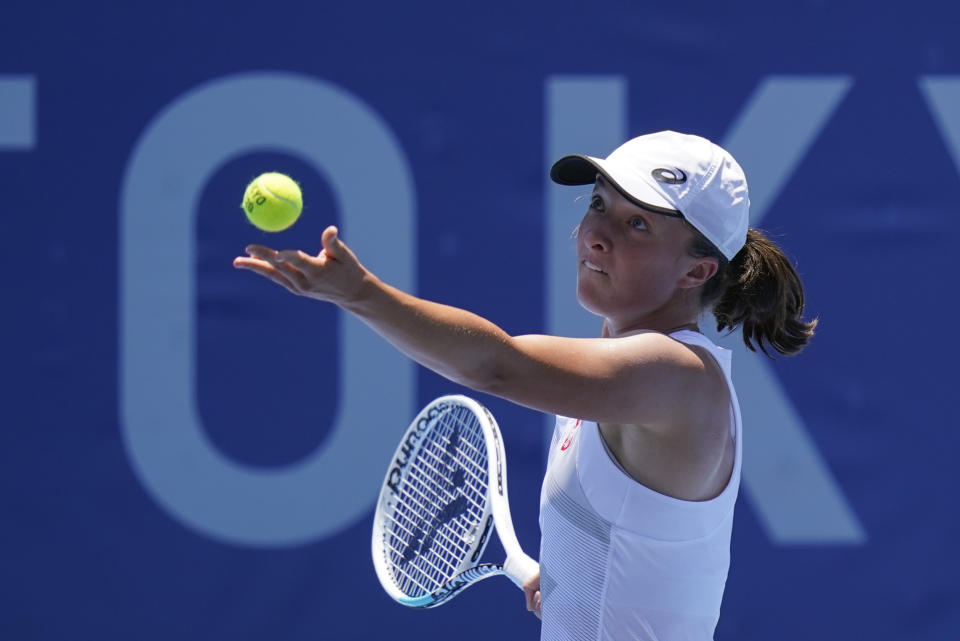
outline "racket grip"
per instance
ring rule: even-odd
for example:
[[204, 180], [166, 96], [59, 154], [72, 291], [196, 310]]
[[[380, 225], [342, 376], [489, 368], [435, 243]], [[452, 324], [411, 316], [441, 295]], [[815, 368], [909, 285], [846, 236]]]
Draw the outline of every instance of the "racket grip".
[[517, 554], [508, 556], [503, 566], [504, 572], [518, 587], [522, 588], [524, 583], [539, 572], [539, 563], [522, 552], [518, 552]]

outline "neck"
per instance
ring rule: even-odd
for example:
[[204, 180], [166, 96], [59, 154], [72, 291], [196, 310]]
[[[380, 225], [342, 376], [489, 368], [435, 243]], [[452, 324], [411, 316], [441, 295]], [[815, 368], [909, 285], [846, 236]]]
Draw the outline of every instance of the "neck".
[[699, 331], [697, 320], [700, 314], [700, 309], [692, 306], [683, 306], [669, 305], [638, 317], [624, 318], [613, 318], [607, 317], [604, 322], [603, 335], [607, 337], [621, 337], [645, 331], [654, 331], [666, 334], [681, 330]]
[[623, 309], [615, 316], [605, 316], [602, 336], [607, 337], [620, 337], [645, 332], [653, 331], [667, 334], [685, 329], [699, 332], [698, 320], [703, 310], [700, 305], [699, 289], [695, 290], [678, 290], [670, 298], [654, 308], [635, 307], [631, 309]]
[[619, 337], [626, 336], [642, 332], [656, 331], [664, 334], [668, 334], [682, 330], [689, 330], [699, 332], [699, 328], [698, 323], [694, 320], [677, 323], [669, 323], [641, 322], [624, 325], [618, 325], [614, 323], [609, 319], [605, 319], [602, 332], [602, 337]]

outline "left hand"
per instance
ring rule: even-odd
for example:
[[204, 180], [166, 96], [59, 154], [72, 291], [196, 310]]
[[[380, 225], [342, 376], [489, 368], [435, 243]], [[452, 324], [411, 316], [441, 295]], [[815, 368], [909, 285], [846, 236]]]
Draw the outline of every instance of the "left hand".
[[540, 573], [538, 572], [534, 576], [527, 580], [522, 587], [524, 592], [527, 610], [531, 612], [539, 619], [541, 618], [541, 603], [540, 580]]
[[293, 294], [309, 297], [338, 304], [348, 303], [359, 297], [365, 279], [370, 275], [349, 248], [339, 239], [337, 227], [329, 226], [324, 231], [321, 238], [322, 250], [315, 256], [296, 250], [277, 251], [261, 245], [250, 245], [245, 250], [249, 256], [234, 258], [233, 267], [252, 271], [284, 287]]

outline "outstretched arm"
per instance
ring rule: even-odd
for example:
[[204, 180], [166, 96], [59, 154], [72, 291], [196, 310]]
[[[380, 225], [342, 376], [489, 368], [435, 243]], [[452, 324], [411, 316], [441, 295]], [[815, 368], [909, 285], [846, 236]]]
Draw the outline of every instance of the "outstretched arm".
[[477, 315], [461, 309], [417, 298], [384, 283], [362, 266], [353, 253], [339, 238], [336, 227], [327, 227], [322, 236], [323, 250], [316, 257], [297, 251], [276, 251], [255, 244], [246, 249], [250, 257], [239, 257], [233, 262], [236, 267], [252, 270], [287, 288], [292, 293], [334, 303], [357, 316], [396, 347], [421, 364], [456, 382], [472, 387], [483, 385], [505, 344], [510, 343], [511, 337], [494, 324]]
[[316, 257], [299, 251], [276, 251], [256, 244], [247, 248], [248, 257], [235, 258], [235, 267], [252, 270], [297, 294], [331, 302], [357, 316], [406, 355], [449, 379], [476, 390], [494, 394], [538, 410], [592, 420], [656, 426], [678, 421], [678, 411], [696, 411], [697, 401], [678, 402], [706, 376], [704, 363], [691, 351], [661, 334], [649, 333], [614, 339], [578, 339], [536, 335], [512, 337], [488, 320], [461, 309], [420, 299], [387, 285], [362, 266], [350, 249], [339, 239], [335, 226], [323, 231], [321, 252]]

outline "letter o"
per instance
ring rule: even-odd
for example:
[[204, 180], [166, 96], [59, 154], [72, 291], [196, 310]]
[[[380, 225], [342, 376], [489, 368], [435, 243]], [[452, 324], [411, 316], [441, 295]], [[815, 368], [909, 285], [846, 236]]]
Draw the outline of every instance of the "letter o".
[[204, 432], [195, 399], [196, 350], [194, 213], [203, 187], [220, 165], [241, 154], [256, 151], [287, 152], [304, 159], [326, 176], [341, 210], [342, 225], [364, 262], [408, 292], [415, 288], [415, 187], [403, 151], [385, 122], [358, 98], [317, 78], [285, 72], [245, 73], [207, 83], [179, 97], [150, 123], [133, 150], [123, 182], [120, 209], [120, 417], [126, 451], [137, 476], [158, 504], [185, 526], [218, 541], [251, 546], [290, 546], [315, 541], [347, 528], [372, 507], [402, 424], [414, 411], [414, 365], [353, 318], [341, 314], [341, 390], [334, 426], [316, 450], [295, 464], [264, 469], [234, 462], [218, 452]]

